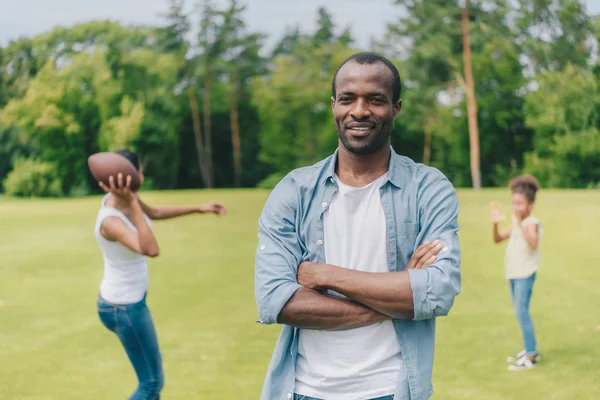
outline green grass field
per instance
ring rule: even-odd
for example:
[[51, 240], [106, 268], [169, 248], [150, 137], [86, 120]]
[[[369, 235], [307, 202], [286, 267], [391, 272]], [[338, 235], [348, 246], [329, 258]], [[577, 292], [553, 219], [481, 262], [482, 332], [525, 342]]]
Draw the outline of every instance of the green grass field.
[[[509, 197], [505, 190], [488, 190], [480, 192], [460, 191], [463, 288], [449, 317], [438, 320], [434, 381], [435, 399], [600, 399], [600, 333], [594, 330], [600, 322], [600, 228], [600, 191], [542, 191], [535, 213], [545, 224], [541, 265], [531, 307], [543, 361], [532, 371], [507, 372], [505, 357], [521, 349], [520, 337], [503, 274], [503, 246], [493, 246], [486, 205], [495, 198], [503, 202], [507, 212]], [[136, 387], [135, 375], [116, 337], [100, 324], [94, 307], [102, 272], [101, 255], [92, 232], [100, 197], [65, 200], [19, 200], [0, 198], [0, 400], [32, 399], [125, 399]], [[151, 279], [148, 300], [157, 327], [166, 373], [165, 399], [191, 400], [258, 399], [265, 371], [280, 328], [255, 324], [257, 313], [253, 295], [253, 264], [256, 241], [256, 222], [267, 193], [254, 190], [231, 191], [190, 191], [146, 193], [143, 198], [154, 204], [181, 204], [220, 200], [231, 208], [228, 217], [198, 216], [154, 223], [162, 256], [151, 262]]]

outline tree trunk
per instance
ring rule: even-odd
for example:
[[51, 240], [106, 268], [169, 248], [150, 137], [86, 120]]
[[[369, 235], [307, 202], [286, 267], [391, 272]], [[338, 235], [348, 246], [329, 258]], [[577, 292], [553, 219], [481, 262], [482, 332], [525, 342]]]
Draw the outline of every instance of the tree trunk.
[[204, 143], [201, 130], [200, 117], [198, 111], [198, 105], [194, 88], [191, 77], [189, 63], [185, 60], [185, 71], [188, 82], [187, 93], [188, 91], [188, 99], [193, 122], [193, 129], [200, 172], [201, 174], [204, 186], [208, 186], [209, 179], [208, 172], [208, 168], [206, 163]]
[[475, 95], [475, 85], [472, 72], [471, 49], [469, 26], [469, 0], [465, 0], [465, 6], [461, 11], [461, 22], [463, 37], [463, 59], [466, 91], [467, 111], [470, 146], [470, 160], [472, 180], [474, 189], [481, 189], [480, 159], [480, 151], [479, 136], [477, 118], [477, 105]]
[[234, 167], [234, 187], [240, 187], [241, 183], [241, 147], [239, 131], [238, 103], [237, 98], [237, 83], [238, 79], [237, 72], [235, 69], [231, 72], [230, 81], [231, 88], [230, 95], [231, 106], [230, 104], [231, 133]]
[[204, 142], [205, 156], [207, 168], [207, 175], [206, 188], [212, 188], [214, 176], [213, 172], [212, 151], [212, 143], [211, 120], [211, 109], [210, 105], [211, 87], [211, 74], [207, 71], [205, 75], [204, 96]]

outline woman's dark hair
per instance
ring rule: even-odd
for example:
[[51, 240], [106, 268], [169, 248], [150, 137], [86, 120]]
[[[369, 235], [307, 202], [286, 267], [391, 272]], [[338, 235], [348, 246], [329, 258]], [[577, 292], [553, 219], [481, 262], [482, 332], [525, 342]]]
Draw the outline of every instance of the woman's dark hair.
[[127, 159], [134, 165], [137, 170], [139, 170], [141, 165], [137, 153], [131, 151], [126, 149], [122, 149], [124, 150], [115, 151], [115, 153], [119, 154]]
[[537, 191], [541, 188], [536, 178], [530, 175], [522, 175], [514, 178], [510, 180], [509, 185], [510, 190], [514, 193], [520, 193], [524, 195], [528, 200], [532, 204], [535, 200]]

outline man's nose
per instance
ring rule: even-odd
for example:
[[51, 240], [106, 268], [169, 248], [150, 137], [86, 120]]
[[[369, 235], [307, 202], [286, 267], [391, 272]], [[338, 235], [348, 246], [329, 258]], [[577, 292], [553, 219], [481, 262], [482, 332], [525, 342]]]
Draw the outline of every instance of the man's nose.
[[358, 120], [361, 120], [371, 116], [371, 112], [369, 108], [369, 106], [366, 100], [364, 99], [358, 98], [354, 103], [350, 114], [354, 118]]

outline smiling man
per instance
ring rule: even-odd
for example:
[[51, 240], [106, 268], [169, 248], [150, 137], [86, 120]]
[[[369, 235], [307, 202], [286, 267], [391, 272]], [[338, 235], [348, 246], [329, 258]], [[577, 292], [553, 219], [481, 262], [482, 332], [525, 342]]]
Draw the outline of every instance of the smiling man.
[[333, 76], [331, 105], [340, 146], [334, 155], [312, 166], [295, 170], [284, 178], [270, 194], [259, 220], [259, 239], [255, 268], [255, 292], [261, 323], [284, 325], [269, 367], [261, 399], [332, 400], [425, 400], [432, 395], [432, 374], [436, 317], [447, 315], [460, 289], [460, 252], [457, 231], [458, 204], [455, 189], [441, 172], [396, 154], [389, 144], [392, 126], [401, 109], [401, 82], [397, 69], [388, 59], [373, 53], [358, 53], [348, 58]]

